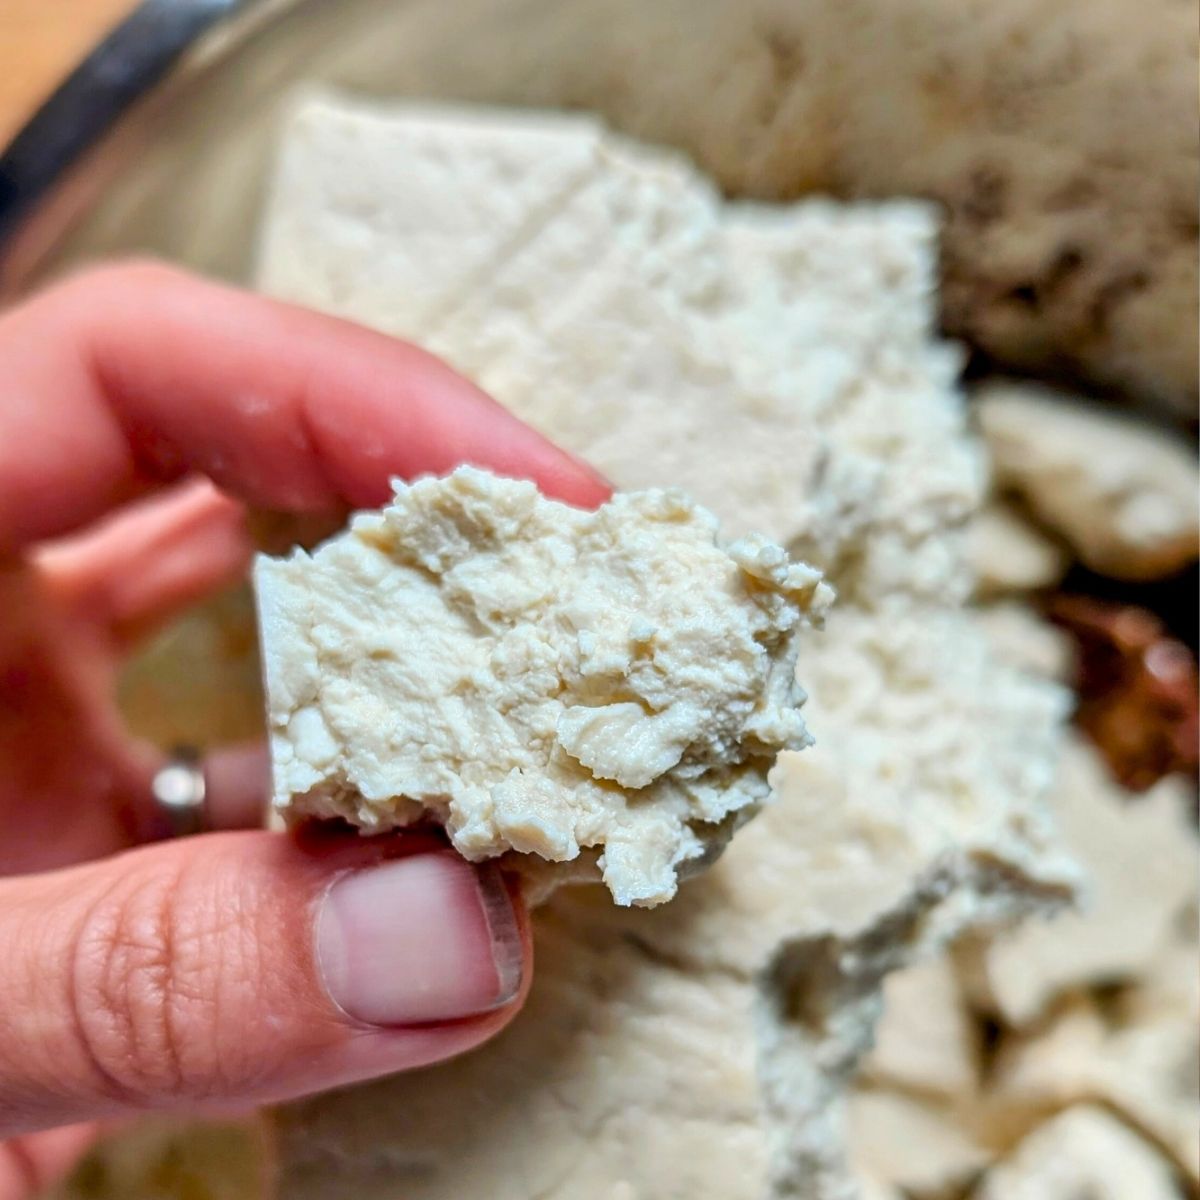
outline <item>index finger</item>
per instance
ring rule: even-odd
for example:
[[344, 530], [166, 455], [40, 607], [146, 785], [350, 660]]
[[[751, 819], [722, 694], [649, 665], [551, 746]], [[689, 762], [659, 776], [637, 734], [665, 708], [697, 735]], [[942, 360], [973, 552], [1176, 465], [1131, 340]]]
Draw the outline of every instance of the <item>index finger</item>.
[[445, 472], [464, 462], [535, 481], [546, 494], [584, 507], [601, 503], [611, 489], [591, 470], [535, 432], [439, 360], [405, 343], [343, 321], [205, 281], [156, 264], [134, 264], [97, 269], [57, 286], [0, 318], [0, 364], [7, 393], [0, 405], [0, 553], [68, 532], [147, 488], [198, 472], [252, 505], [296, 511], [375, 506], [388, 498], [390, 477]]

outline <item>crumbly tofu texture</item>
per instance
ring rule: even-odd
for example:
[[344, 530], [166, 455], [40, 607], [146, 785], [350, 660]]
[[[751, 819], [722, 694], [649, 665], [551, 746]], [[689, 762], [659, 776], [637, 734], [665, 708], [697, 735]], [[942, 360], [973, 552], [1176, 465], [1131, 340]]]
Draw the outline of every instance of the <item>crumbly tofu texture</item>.
[[727, 837], [732, 817], [749, 815], [769, 794], [767, 775], [781, 749], [799, 750], [811, 742], [799, 709], [805, 697], [795, 679], [799, 632], [833, 597], [821, 574], [760, 536], [720, 544], [716, 519], [677, 489], [619, 494], [593, 513], [544, 499], [533, 485], [462, 467], [446, 478], [398, 484], [388, 507], [355, 517], [346, 533], [285, 559], [260, 558], [256, 568], [277, 809], [291, 817], [342, 817], [370, 833], [434, 815], [459, 851], [474, 862], [512, 851], [564, 863], [595, 847], [606, 884], [619, 904], [655, 905], [674, 895], [678, 869]]
[[[538, 967], [527, 1006], [496, 1040], [452, 1062], [293, 1106], [276, 1116], [281, 1193], [290, 1199], [541, 1200], [844, 1200], [852, 1194], [841, 1111], [849, 1080], [871, 1040], [883, 977], [960, 933], [1067, 902], [1077, 881], [1057, 849], [1046, 806], [1066, 700], [1058, 686], [997, 663], [975, 615], [963, 609], [974, 584], [960, 533], [984, 493], [984, 471], [955, 381], [961, 356], [935, 334], [937, 218], [925, 205], [806, 202], [785, 208], [725, 203], [679, 158], [613, 138], [588, 117], [371, 107], [320, 98], [303, 104], [287, 129], [259, 274], [267, 291], [425, 342], [544, 433], [597, 464], [621, 488], [674, 484], [698, 498], [734, 536], [755, 528], [822, 570], [839, 593], [824, 632], [800, 631], [800, 667], [817, 745], [778, 756], [771, 803], [739, 832], [721, 858], [656, 911], [615, 908], [600, 889], [562, 888], [533, 916]], [[487, 254], [443, 264], [468, 282], [427, 302], [428, 262], [406, 267], [403, 239], [462, 215], [462, 247], [478, 222], [497, 221]], [[545, 131], [524, 178], [546, 181], [550, 155], [564, 170], [509, 222], [516, 189], [485, 186], [534, 128]], [[482, 130], [459, 183], [471, 196], [434, 205], [463, 124]]]

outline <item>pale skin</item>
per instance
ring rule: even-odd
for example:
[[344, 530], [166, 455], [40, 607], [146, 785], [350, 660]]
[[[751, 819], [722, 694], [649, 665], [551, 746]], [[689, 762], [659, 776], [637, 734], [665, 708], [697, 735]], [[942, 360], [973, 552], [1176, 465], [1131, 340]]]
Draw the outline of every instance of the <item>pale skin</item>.
[[[244, 573], [251, 551], [243, 504], [302, 512], [373, 506], [387, 498], [389, 477], [445, 472], [463, 461], [535, 480], [546, 494], [587, 507], [607, 498], [608, 485], [433, 358], [405, 344], [336, 320], [237, 292], [152, 264], [130, 264], [80, 274], [0, 316], [0, 1118], [0, 1200], [27, 1200], [69, 1168], [103, 1123], [151, 1110], [220, 1111], [262, 1104], [435, 1061], [476, 1045], [502, 1028], [521, 1004], [530, 976], [529, 942], [519, 901], [512, 900], [511, 946], [479, 905], [479, 875], [429, 839], [300, 838], [258, 830], [266, 785], [262, 753], [237, 747], [210, 762], [211, 820], [224, 831], [167, 842], [148, 789], [162, 756], [123, 728], [113, 696], [117, 667], [144, 638], [195, 600]], [[397, 906], [383, 955], [356, 924], [384, 895]], [[364, 891], [331, 907], [328, 898], [345, 878], [369, 881]]]

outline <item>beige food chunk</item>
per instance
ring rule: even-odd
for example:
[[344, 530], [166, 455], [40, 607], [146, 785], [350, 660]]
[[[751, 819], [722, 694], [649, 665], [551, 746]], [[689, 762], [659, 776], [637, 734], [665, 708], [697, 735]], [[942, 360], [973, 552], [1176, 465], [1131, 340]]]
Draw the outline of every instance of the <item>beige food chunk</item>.
[[1134, 800], [1112, 780], [1095, 750], [1076, 736], [1065, 747], [1054, 797], [1055, 811], [1064, 837], [1087, 873], [1081, 912], [1062, 914], [1050, 922], [1031, 924], [978, 949], [972, 974], [978, 996], [1013, 1025], [1025, 1025], [1037, 1018], [1057, 993], [1079, 987], [1137, 979], [1154, 963], [1170, 940], [1178, 914], [1196, 892], [1197, 839], [1186, 810], [1188, 788], [1178, 778], [1168, 777], [1143, 798]]
[[960, 1192], [991, 1160], [992, 1155], [947, 1114], [917, 1098], [896, 1092], [868, 1090], [856, 1093], [847, 1105], [848, 1135], [855, 1166], [860, 1174], [886, 1182], [910, 1197], [935, 1197]]
[[1020, 496], [1043, 522], [1070, 543], [1083, 562], [1098, 572], [1125, 579], [1151, 579], [1164, 576], [1195, 560], [1200, 550], [1200, 474], [1193, 450], [1180, 438], [1029, 384], [991, 384], [980, 390], [977, 412], [993, 463], [997, 485]]
[[544, 499], [533, 485], [464, 467], [445, 478], [398, 484], [390, 505], [355, 517], [346, 533], [285, 559], [259, 558], [256, 573], [277, 809], [291, 817], [340, 817], [370, 833], [434, 815], [459, 851], [475, 862], [511, 851], [565, 863], [596, 847], [604, 880], [619, 903], [657, 904], [674, 895], [678, 868], [728, 838], [729, 818], [749, 816], [768, 795], [767, 775], [780, 749], [800, 749], [812, 741], [798, 710], [805, 697], [795, 680], [799, 630], [820, 617], [833, 595], [819, 573], [760, 537], [719, 544], [716, 520], [679, 491], [624, 492], [593, 513]]
[[984, 631], [995, 654], [1001, 661], [1039, 677], [1067, 684], [1074, 678], [1076, 667], [1076, 650], [1071, 637], [1047, 621], [1031, 607], [1016, 600], [1007, 600], [981, 606], [977, 611], [977, 621]]
[[892, 1186], [860, 1172], [856, 1172], [854, 1179], [854, 1183], [857, 1188], [856, 1200], [904, 1200], [902, 1193]]
[[883, 1010], [875, 1032], [873, 1047], [859, 1070], [864, 1079], [921, 1094], [945, 1097], [970, 1097], [974, 1091], [979, 1070], [978, 1032], [963, 996], [956, 973], [946, 958], [935, 958], [889, 975], [883, 987]]
[[994, 1085], [996, 1101], [1025, 1110], [1048, 1112], [1078, 1102], [1098, 1102], [1109, 1106], [1161, 1148], [1195, 1184], [1200, 1183], [1200, 1082], [1196, 1077], [1200, 1053], [1199, 1012], [1137, 1013], [1137, 1000], [1124, 1001], [1115, 1017], [1087, 999], [1078, 999], [1066, 1006], [1042, 1034], [1010, 1044], [997, 1064]]
[[[293, 298], [399, 332], [424, 328], [429, 343], [553, 438], [598, 463], [619, 486], [677, 485], [695, 494], [734, 532], [756, 527], [836, 580], [840, 598], [824, 633], [800, 632], [800, 663], [818, 745], [782, 753], [771, 777], [773, 798], [716, 862], [655, 913], [615, 909], [594, 889], [562, 889], [534, 916], [538, 966], [531, 1005], [496, 1042], [439, 1067], [293, 1107], [279, 1116], [282, 1195], [294, 1200], [354, 1195], [357, 1200], [670, 1200], [775, 1200], [850, 1196], [842, 1111], [846, 1088], [870, 1041], [884, 976], [962, 933], [1068, 902], [1076, 883], [1045, 810], [1066, 699], [1058, 687], [997, 662], [974, 615], [962, 610], [973, 585], [960, 534], [983, 491], [984, 473], [954, 381], [960, 356], [934, 337], [935, 227], [932, 211], [910, 204], [840, 207], [819, 201], [784, 210], [723, 204], [679, 161], [603, 138], [591, 174], [513, 246], [498, 247], [478, 290], [429, 324], [419, 277], [400, 271], [362, 304], [351, 276], [335, 291], [319, 272], [275, 272], [276, 255], [303, 257], [305, 245], [269, 241], [262, 278]], [[323, 164], [315, 128], [336, 108], [338, 122], [429, 120], [320, 101], [283, 153], [283, 174], [339, 169]], [[391, 233], [374, 227], [378, 197], [351, 204], [344, 196], [335, 210], [305, 215], [305, 239], [340, 238], [348, 223], [384, 253]], [[420, 191], [426, 178], [419, 156], [405, 164], [405, 186]], [[405, 192], [389, 190], [390, 227], [404, 220]], [[290, 204], [286, 186], [276, 191], [272, 214]]]
[[975, 1200], [1091, 1200], [1178, 1200], [1179, 1194], [1167, 1161], [1118, 1119], [1102, 1108], [1080, 1106], [1063, 1113], [1036, 1130], [1003, 1162], [991, 1169], [970, 1196]]
[[977, 593], [984, 599], [1016, 593], [1030, 592], [1053, 586], [1061, 580], [1069, 565], [1069, 558], [1062, 546], [1045, 536], [1011, 505], [999, 500], [993, 500], [972, 519], [968, 529], [967, 552], [975, 572]]

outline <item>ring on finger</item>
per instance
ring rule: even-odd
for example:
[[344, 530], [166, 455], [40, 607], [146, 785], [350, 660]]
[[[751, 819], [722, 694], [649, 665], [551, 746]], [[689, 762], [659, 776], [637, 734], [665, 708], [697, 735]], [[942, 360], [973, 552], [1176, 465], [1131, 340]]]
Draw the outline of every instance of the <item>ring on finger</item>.
[[159, 812], [165, 819], [170, 836], [175, 837], [187, 836], [203, 832], [210, 828], [207, 811], [207, 786], [201, 755], [194, 747], [180, 746], [173, 750], [167, 763], [156, 772], [150, 785], [154, 802]]

